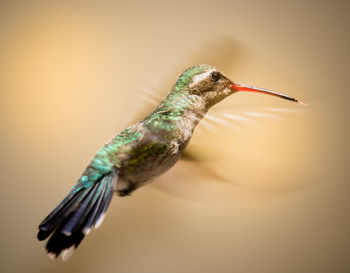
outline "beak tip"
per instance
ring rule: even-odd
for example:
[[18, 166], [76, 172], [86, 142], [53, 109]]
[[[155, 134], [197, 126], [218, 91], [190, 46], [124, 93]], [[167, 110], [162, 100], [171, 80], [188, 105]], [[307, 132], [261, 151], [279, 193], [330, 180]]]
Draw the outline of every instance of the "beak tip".
[[304, 106], [307, 106], [308, 104], [303, 102], [299, 100], [297, 100], [298, 103]]

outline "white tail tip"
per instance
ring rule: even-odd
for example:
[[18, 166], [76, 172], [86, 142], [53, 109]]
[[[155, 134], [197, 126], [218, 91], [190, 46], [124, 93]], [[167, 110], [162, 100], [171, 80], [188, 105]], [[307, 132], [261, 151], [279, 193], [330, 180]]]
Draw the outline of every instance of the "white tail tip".
[[96, 229], [101, 225], [105, 217], [105, 213], [103, 214], [102, 214], [96, 222], [94, 226]]
[[71, 248], [65, 249], [63, 250], [61, 256], [62, 254], [61, 258], [62, 256], [62, 261], [66, 261], [71, 257], [75, 250], [75, 247], [73, 246], [69, 247]]

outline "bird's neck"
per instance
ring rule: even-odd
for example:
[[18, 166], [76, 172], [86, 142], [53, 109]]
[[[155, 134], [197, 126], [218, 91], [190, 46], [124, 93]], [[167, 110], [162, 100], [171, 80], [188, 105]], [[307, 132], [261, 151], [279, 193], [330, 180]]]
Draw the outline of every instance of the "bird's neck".
[[153, 112], [146, 118], [146, 124], [149, 129], [153, 131], [157, 131], [162, 134], [177, 135], [181, 132], [186, 133], [187, 137], [191, 134], [196, 126], [204, 116], [207, 111], [205, 104], [200, 96], [192, 95], [187, 92], [180, 92], [174, 93], [170, 92], [167, 96]]
[[187, 92], [183, 91], [184, 92], [170, 92], [157, 108], [158, 111], [166, 113], [170, 120], [174, 120], [174, 121], [182, 119], [189, 119], [193, 121], [194, 125], [197, 125], [198, 123], [203, 117], [207, 111], [207, 108], [203, 100], [200, 96], [191, 94]]

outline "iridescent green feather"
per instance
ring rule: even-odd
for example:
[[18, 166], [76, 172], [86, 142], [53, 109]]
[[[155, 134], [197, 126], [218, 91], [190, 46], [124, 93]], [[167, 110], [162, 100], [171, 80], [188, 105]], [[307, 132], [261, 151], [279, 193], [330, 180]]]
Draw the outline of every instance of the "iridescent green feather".
[[158, 133], [162, 131], [169, 132], [174, 131], [175, 125], [170, 121], [178, 120], [182, 118], [186, 108], [190, 108], [194, 101], [192, 95], [188, 93], [188, 88], [192, 81], [193, 76], [201, 73], [210, 68], [209, 66], [205, 65], [198, 65], [190, 68], [184, 71], [179, 77], [177, 81], [173, 87], [170, 92], [164, 100], [151, 115], [147, 117], [144, 121], [146, 126], [152, 131]]
[[84, 173], [79, 180], [72, 190], [72, 194], [73, 193], [77, 192], [83, 188], [87, 188], [92, 186], [108, 173], [112, 172], [113, 168], [119, 164], [119, 160], [118, 155], [121, 152], [127, 152], [126, 147], [137, 140], [141, 137], [141, 132], [132, 131], [130, 126], [113, 139], [109, 143], [105, 145], [99, 150], [94, 158], [86, 169]]
[[161, 144], [156, 142], [152, 142], [147, 145], [143, 145], [136, 148], [133, 151], [130, 155], [128, 162], [128, 171], [132, 171], [137, 167], [141, 165], [148, 159], [151, 157], [157, 158], [158, 156], [159, 155], [163, 153], [166, 148], [169, 147], [165, 144]]

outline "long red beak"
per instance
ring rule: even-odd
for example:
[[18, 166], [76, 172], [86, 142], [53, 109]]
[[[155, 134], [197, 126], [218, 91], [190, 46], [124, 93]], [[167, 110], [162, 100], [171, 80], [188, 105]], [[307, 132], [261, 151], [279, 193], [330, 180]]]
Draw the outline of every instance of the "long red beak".
[[282, 93], [277, 92], [262, 88], [255, 87], [249, 86], [242, 84], [236, 83], [232, 83], [228, 85], [228, 88], [234, 91], [235, 91], [254, 92], [267, 94], [275, 96], [288, 100], [293, 101], [299, 103], [303, 105], [307, 105], [304, 103], [296, 99], [286, 95]]

